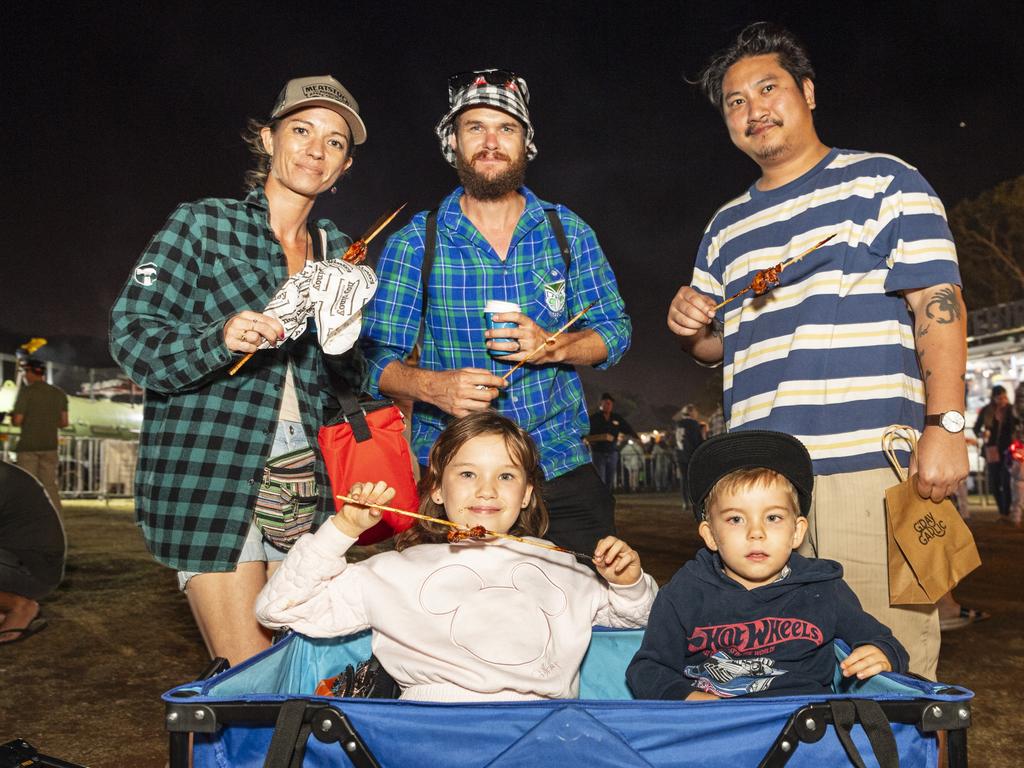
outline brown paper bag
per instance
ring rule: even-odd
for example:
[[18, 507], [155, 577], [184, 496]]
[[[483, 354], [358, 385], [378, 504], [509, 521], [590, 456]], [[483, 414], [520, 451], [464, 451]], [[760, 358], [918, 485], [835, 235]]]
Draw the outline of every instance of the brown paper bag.
[[971, 532], [952, 503], [946, 498], [940, 504], [920, 497], [916, 490], [916, 476], [910, 478], [897, 460], [894, 444], [898, 441], [909, 443], [913, 455], [917, 450], [917, 433], [910, 427], [896, 425], [888, 427], [882, 437], [883, 449], [903, 482], [886, 490], [889, 592], [891, 605], [910, 605], [933, 604], [982, 563]]

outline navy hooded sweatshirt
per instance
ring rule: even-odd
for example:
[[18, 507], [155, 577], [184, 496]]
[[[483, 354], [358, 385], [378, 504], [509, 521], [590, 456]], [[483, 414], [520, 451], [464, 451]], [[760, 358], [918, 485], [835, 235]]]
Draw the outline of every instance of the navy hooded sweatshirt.
[[807, 559], [794, 552], [789, 561], [790, 572], [784, 579], [750, 590], [725, 575], [719, 555], [702, 548], [695, 559], [687, 562], [659, 592], [652, 607], [643, 643], [627, 669], [626, 678], [635, 696], [642, 699], [683, 699], [697, 689], [722, 697], [749, 696], [812, 695], [830, 691], [836, 664], [833, 642], [838, 637], [853, 647], [874, 644], [888, 657], [894, 672], [906, 672], [909, 656], [887, 627], [863, 610], [855, 594], [842, 579], [842, 565], [828, 559]]

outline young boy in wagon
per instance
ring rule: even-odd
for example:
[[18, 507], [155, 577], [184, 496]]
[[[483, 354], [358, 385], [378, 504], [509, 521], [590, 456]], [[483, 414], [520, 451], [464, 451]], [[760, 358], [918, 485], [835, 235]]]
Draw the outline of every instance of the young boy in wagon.
[[811, 458], [803, 444], [791, 435], [765, 431], [744, 431], [712, 437], [692, 454], [686, 488], [705, 544], [695, 559], [685, 564], [655, 598], [643, 643], [628, 668], [626, 677], [635, 696], [648, 699], [713, 699], [745, 695], [803, 695], [830, 692], [836, 664], [833, 641], [842, 638], [853, 650], [840, 666], [843, 676], [865, 679], [883, 671], [907, 671], [908, 654], [887, 628], [866, 612], [842, 577], [842, 567], [833, 560], [805, 558], [793, 551], [804, 541], [813, 487]]

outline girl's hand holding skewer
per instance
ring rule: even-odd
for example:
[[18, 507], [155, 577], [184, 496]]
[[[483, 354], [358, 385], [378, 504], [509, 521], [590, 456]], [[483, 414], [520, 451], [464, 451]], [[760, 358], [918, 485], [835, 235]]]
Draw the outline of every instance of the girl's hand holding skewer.
[[624, 586], [632, 585], [640, 579], [642, 571], [639, 555], [624, 541], [613, 536], [609, 536], [601, 539], [596, 545], [593, 557], [594, 564], [599, 574], [609, 583]]
[[[355, 539], [366, 530], [372, 527], [380, 520], [381, 510], [347, 501], [332, 519], [335, 526], [344, 534]], [[396, 490], [383, 481], [373, 482], [355, 483], [351, 486], [348, 497], [370, 505], [374, 504], [381, 505], [387, 504], [396, 494]]]

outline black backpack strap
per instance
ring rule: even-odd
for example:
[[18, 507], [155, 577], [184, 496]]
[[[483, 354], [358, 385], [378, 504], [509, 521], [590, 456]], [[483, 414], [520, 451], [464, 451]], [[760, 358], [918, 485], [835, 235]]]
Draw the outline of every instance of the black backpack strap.
[[325, 259], [324, 249], [325, 233], [315, 224], [311, 222], [307, 226], [307, 231], [310, 241], [314, 261], [321, 261]]
[[436, 248], [437, 230], [437, 210], [433, 209], [427, 213], [424, 240], [423, 260], [421, 266], [422, 300], [422, 313], [421, 317], [425, 317], [428, 301], [428, 293], [430, 277]]
[[429, 301], [429, 284], [436, 247], [437, 233], [437, 208], [427, 212], [424, 239], [423, 259], [421, 265], [421, 283], [422, 287], [421, 318], [415, 344], [420, 345], [424, 336], [426, 315]]
[[563, 225], [555, 209], [547, 209], [546, 213], [550, 223], [560, 250], [565, 267], [567, 280], [571, 262], [571, 250], [566, 237]]

